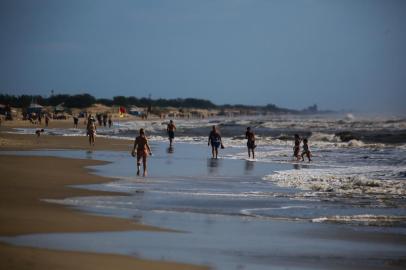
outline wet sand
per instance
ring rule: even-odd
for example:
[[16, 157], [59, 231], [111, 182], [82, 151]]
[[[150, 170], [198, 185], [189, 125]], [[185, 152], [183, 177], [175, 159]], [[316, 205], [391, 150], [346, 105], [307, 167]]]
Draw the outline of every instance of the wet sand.
[[36, 270], [52, 269], [65, 270], [85, 270], [94, 269], [103, 270], [116, 269], [125, 270], [144, 269], [161, 270], [174, 269], [178, 270], [208, 269], [191, 265], [166, 262], [158, 262], [147, 260], [134, 259], [133, 257], [109, 254], [104, 254], [77, 252], [56, 251], [44, 249], [16, 247], [0, 244], [0, 257], [2, 269], [13, 270], [19, 270], [23, 269]]
[[158, 230], [155, 228], [139, 225], [130, 220], [102, 217], [75, 212], [57, 205], [41, 201], [41, 199], [61, 199], [66, 197], [104, 195], [121, 195], [116, 193], [108, 192], [92, 191], [68, 187], [68, 185], [74, 185], [86, 183], [100, 183], [113, 180], [90, 174], [83, 166], [99, 165], [105, 163], [101, 161], [73, 159], [67, 159], [51, 157], [33, 157], [0, 155], [0, 167], [2, 174], [2, 179], [0, 186], [3, 193], [0, 199], [2, 210], [0, 214], [1, 223], [0, 228], [0, 235], [13, 235], [52, 232], [74, 232], [97, 231], [128, 230]]
[[[61, 232], [93, 232], [134, 230], [153, 231], [163, 231], [164, 229], [138, 224], [133, 220], [98, 216], [82, 213], [63, 206], [44, 202], [40, 199], [54, 199], [79, 196], [121, 195], [119, 193], [92, 191], [68, 187], [70, 185], [97, 183], [112, 181], [112, 179], [89, 174], [89, 170], [84, 166], [99, 165], [105, 162], [91, 160], [69, 159], [50, 157], [33, 157], [0, 155], [0, 168], [1, 174], [0, 189], [3, 193], [0, 197], [0, 236], [12, 236], [26, 234]], [[74, 252], [64, 252], [11, 246], [0, 244], [0, 258], [3, 269], [131, 269], [206, 269], [185, 264], [146, 261], [123, 256], [90, 254]], [[29, 135], [18, 135], [1, 133], [1, 150], [19, 150], [49, 148], [65, 149], [79, 149], [86, 144], [86, 137], [73, 138], [45, 136], [39, 138]], [[129, 146], [126, 141], [116, 144], [114, 140], [107, 140], [99, 144], [110, 150], [125, 149]], [[81, 143], [84, 139], [85, 143]]]
[[[41, 123], [34, 124], [28, 121], [28, 120], [15, 119], [11, 121], [2, 121], [1, 129], [2, 127], [3, 131], [5, 129], [20, 128], [46, 128], [45, 124], [45, 120], [43, 119]], [[52, 120], [52, 118], [49, 122], [48, 128], [73, 128], [73, 119], [71, 118], [72, 119], [60, 120]], [[81, 118], [78, 123], [78, 128], [85, 128], [86, 126], [84, 123], [84, 118]]]
[[88, 139], [86, 136], [68, 136], [60, 137], [62, 136], [42, 135], [38, 137], [34, 134], [30, 135], [24, 134], [16, 134], [0, 132], [0, 150], [24, 150], [47, 149], [73, 149], [96, 150], [106, 150], [129, 151], [132, 149], [133, 144], [133, 140], [112, 139], [97, 137], [96, 138], [95, 146], [89, 146]]

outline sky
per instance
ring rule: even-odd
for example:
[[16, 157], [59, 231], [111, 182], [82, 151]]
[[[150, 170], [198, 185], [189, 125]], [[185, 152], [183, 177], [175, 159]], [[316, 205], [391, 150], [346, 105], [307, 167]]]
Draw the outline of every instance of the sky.
[[406, 1], [382, 0], [210, 0], [65, 0], [0, 0], [0, 94], [39, 94], [48, 97], [52, 92], [72, 94], [89, 93], [99, 98], [110, 98], [117, 95], [159, 98], [185, 98], [190, 97], [208, 99], [217, 104], [276, 105], [299, 110], [315, 103], [322, 109], [406, 113]]

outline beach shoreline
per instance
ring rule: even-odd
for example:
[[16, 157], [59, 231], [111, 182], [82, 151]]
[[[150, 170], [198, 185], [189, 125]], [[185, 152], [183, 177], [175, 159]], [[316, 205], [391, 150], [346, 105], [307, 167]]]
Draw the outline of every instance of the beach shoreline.
[[[48, 170], [48, 177], [58, 178], [68, 170], [71, 177], [76, 174], [75, 170], [82, 170], [87, 179], [74, 178], [80, 182], [76, 183], [66, 178], [67, 185], [86, 185], [84, 190], [63, 186], [67, 196], [59, 194], [40, 196], [58, 204], [41, 202], [56, 209], [64, 208], [77, 218], [81, 214], [85, 219], [111, 217], [115, 226], [121, 227], [113, 217], [121, 217], [133, 225], [137, 218], [143, 223], [157, 226], [146, 230], [96, 229], [91, 226], [94, 221], [77, 228], [59, 229], [52, 233], [48, 230], [41, 234], [17, 234], [1, 237], [4, 242], [18, 247], [1, 244], [0, 254], [16, 252], [13, 258], [6, 258], [9, 262], [32, 251], [43, 253], [38, 258], [50, 251], [54, 254], [75, 253], [85, 254], [92, 258], [101, 254], [114, 254], [112, 260], [121, 260], [119, 256], [135, 256], [157, 261], [165, 260], [188, 263], [194, 265], [208, 265], [217, 269], [234, 269], [240, 265], [249, 265], [250, 269], [262, 269], [260, 265], [272, 267], [291, 267], [295, 269], [365, 269], [375, 262], [379, 263], [374, 269], [398, 269], [396, 265], [405, 266], [402, 251], [405, 241], [405, 235], [402, 228], [376, 227], [376, 231], [362, 226], [294, 221], [301, 218], [311, 221], [313, 217], [365, 214], [363, 208], [346, 207], [348, 199], [339, 204], [341, 210], [331, 203], [302, 199], [305, 192], [277, 186], [263, 177], [276, 172], [293, 170], [302, 174], [306, 171], [313, 171], [306, 163], [299, 167], [288, 162], [265, 162], [260, 158], [255, 162], [245, 159], [245, 149], [238, 147], [239, 140], [222, 151], [220, 159], [214, 160], [206, 143], [182, 143], [176, 140], [175, 151], [168, 149], [166, 141], [152, 139], [153, 155], [150, 159], [150, 173], [147, 179], [135, 177], [135, 161], [130, 156], [132, 139], [97, 137], [95, 147], [89, 147], [86, 136], [81, 133], [74, 136], [60, 136], [53, 131], [41, 135], [8, 133], [17, 131], [10, 128], [0, 128], [0, 148], [2, 152], [2, 172], [10, 170], [17, 175], [21, 173], [17, 164], [27, 164], [24, 168], [27, 177], [35, 180], [27, 189], [36, 192], [38, 183], [44, 180], [40, 170]], [[396, 208], [391, 209], [371, 208], [370, 213], [400, 214]], [[274, 154], [279, 148], [261, 146], [259, 154]], [[72, 192], [93, 195], [109, 195], [104, 197], [75, 198]], [[164, 263], [163, 269], [183, 269], [170, 263]], [[166, 228], [189, 233], [159, 233]], [[51, 219], [59, 220], [59, 213], [48, 212]], [[52, 186], [45, 184], [42, 191], [49, 190]], [[6, 183], [6, 188], [12, 187], [16, 182]], [[58, 163], [70, 165], [58, 169]], [[23, 131], [31, 134], [32, 127]], [[4, 189], [6, 194], [13, 194], [10, 190]], [[239, 254], [248, 254], [241, 259]], [[219, 238], [224, 245], [218, 245]], [[234, 239], [231, 243], [228, 234]], [[285, 217], [286, 221], [277, 219]], [[7, 159], [15, 159], [8, 163]], [[33, 263], [41, 259], [35, 258]], [[51, 178], [49, 184], [54, 184]]]
[[[46, 157], [38, 157], [7, 155], [0, 155], [0, 170], [2, 174], [1, 189], [3, 194], [0, 199], [1, 203], [0, 220], [0, 236], [13, 236], [26, 234], [68, 232], [95, 232], [137, 230], [148, 231], [165, 231], [165, 229], [139, 224], [132, 220], [93, 215], [81, 212], [62, 205], [44, 202], [43, 199], [61, 199], [69, 197], [85, 196], [126, 195], [122, 193], [97, 191], [68, 187], [72, 185], [93, 184], [112, 181], [114, 179], [91, 174], [88, 166], [100, 165], [108, 163], [103, 161]], [[132, 268], [153, 269], [205, 269], [207, 268], [177, 263], [148, 261], [124, 256], [91, 254], [75, 252], [54, 251], [21, 247], [15, 247], [0, 243], [0, 257], [6, 269], [26, 269], [28, 264], [30, 269], [88, 269], [89, 267], [103, 269], [128, 269]], [[1, 142], [0, 151], [17, 151], [35, 149], [86, 149], [87, 139], [82, 137], [42, 136], [38, 138], [34, 135], [19, 135], [0, 132], [0, 138]], [[100, 138], [99, 144], [94, 150], [128, 150], [130, 142], [125, 140], [116, 140]], [[66, 263], [66, 257], [74, 257], [76, 262]], [[30, 254], [26, 259], [22, 259], [26, 254]]]

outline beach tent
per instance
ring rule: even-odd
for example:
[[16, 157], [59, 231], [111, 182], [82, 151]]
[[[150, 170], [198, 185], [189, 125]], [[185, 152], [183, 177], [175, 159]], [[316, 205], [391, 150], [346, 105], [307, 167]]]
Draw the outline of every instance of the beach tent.
[[0, 104], [0, 114], [5, 115], [6, 111], [6, 106], [2, 104]]
[[143, 109], [141, 108], [136, 107], [132, 107], [132, 109], [131, 107], [128, 113], [135, 116], [140, 116], [145, 115], [145, 113]]
[[62, 103], [60, 104], [56, 106], [55, 105], [54, 112], [57, 113], [65, 112], [65, 108], [62, 104]]
[[37, 115], [41, 113], [43, 109], [43, 106], [40, 105], [35, 103], [31, 103], [29, 107], [28, 107], [26, 112], [28, 113], [26, 114], [33, 114], [33, 113], [37, 114]]

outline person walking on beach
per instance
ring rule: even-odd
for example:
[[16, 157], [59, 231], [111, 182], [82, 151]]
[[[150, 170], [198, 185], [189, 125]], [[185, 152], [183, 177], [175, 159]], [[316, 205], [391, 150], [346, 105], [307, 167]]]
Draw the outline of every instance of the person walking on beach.
[[112, 126], [112, 120], [111, 115], [109, 115], [108, 120], [108, 125], [110, 129]]
[[107, 125], [108, 116], [107, 113], [104, 113], [102, 117], [103, 119], [103, 126], [106, 127]]
[[95, 121], [93, 117], [89, 117], [87, 124], [87, 134], [89, 137], [89, 145], [94, 146], [95, 144], [96, 126]]
[[211, 145], [212, 149], [212, 158], [218, 158], [218, 149], [221, 145], [222, 150], [224, 148], [220, 134], [216, 128], [216, 126], [214, 126], [213, 125], [212, 130], [209, 135], [208, 142], [208, 146]]
[[301, 139], [299, 135], [298, 134], [294, 134], [294, 142], [293, 153], [294, 151], [293, 156], [297, 159], [295, 160], [299, 161], [301, 157], [299, 153], [300, 151], [300, 147]]
[[78, 120], [79, 122], [78, 116], [74, 115], [76, 116], [73, 116], [74, 128], [78, 128]]
[[45, 126], [48, 127], [49, 123], [49, 116], [47, 113], [45, 116]]
[[141, 175], [140, 174], [141, 158], [143, 162], [143, 176], [145, 177], [147, 174], [147, 156], [152, 154], [150, 147], [143, 128], [141, 128], [139, 132], [139, 136], [137, 136], [134, 142], [134, 146], [131, 153], [132, 156], [137, 158], [137, 176]]
[[306, 138], [304, 138], [303, 141], [303, 151], [301, 155], [302, 161], [304, 161], [304, 155], [306, 155], [308, 159], [309, 163], [311, 160], [311, 153], [309, 149], [308, 143], [308, 139]]
[[171, 148], [172, 146], [172, 145], [174, 138], [175, 134], [174, 136], [174, 132], [176, 129], [176, 127], [174, 123], [173, 124], [173, 120], [170, 120], [169, 124], [167, 126], [167, 131], [169, 139], [170, 145]]
[[251, 155], [251, 151], [252, 153], [252, 157], [254, 160], [255, 156], [254, 149], [256, 148], [255, 141], [255, 134], [252, 132], [250, 127], [247, 127], [247, 131], [246, 132], [245, 137], [247, 140], [248, 156], [250, 159]]

